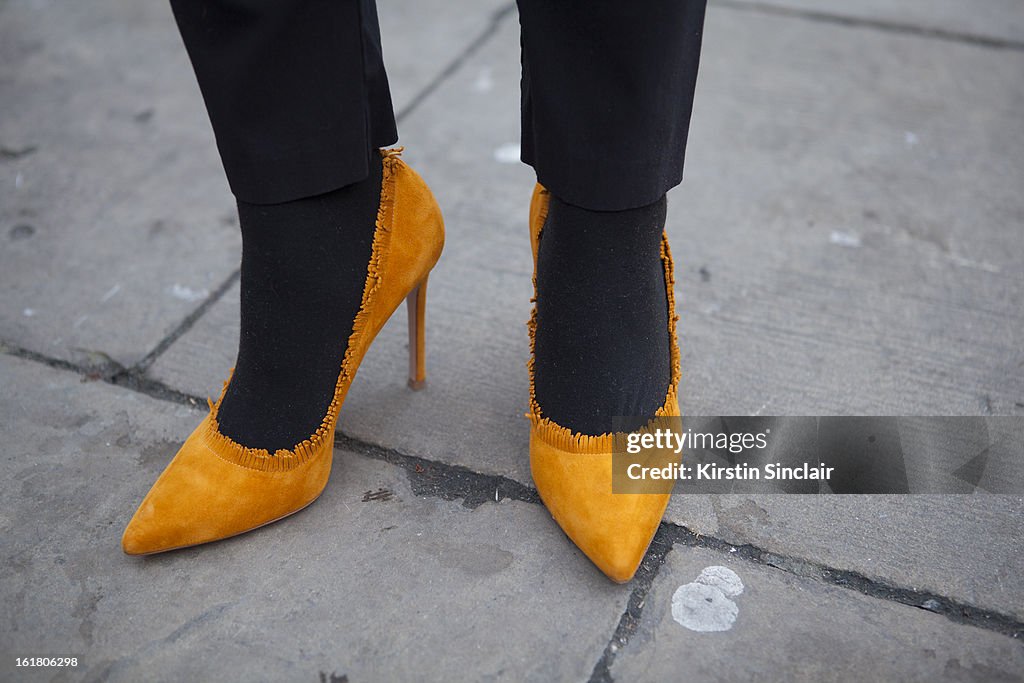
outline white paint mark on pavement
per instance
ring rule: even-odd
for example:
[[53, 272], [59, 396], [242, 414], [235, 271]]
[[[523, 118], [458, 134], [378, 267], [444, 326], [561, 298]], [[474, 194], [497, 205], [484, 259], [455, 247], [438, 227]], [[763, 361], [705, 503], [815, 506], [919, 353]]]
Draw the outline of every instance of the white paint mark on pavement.
[[1002, 269], [998, 266], [984, 261], [975, 261], [951, 253], [948, 257], [950, 262], [959, 267], [976, 269], [991, 273], [1000, 273]]
[[206, 299], [209, 293], [206, 289], [194, 290], [186, 286], [175, 283], [170, 289], [171, 295], [178, 299], [190, 302]]
[[116, 284], [109, 290], [104, 294], [100, 301], [102, 304], [108, 301], [118, 293], [121, 289], [121, 283]]
[[861, 246], [861, 241], [859, 236], [853, 233], [838, 231], [832, 231], [830, 235], [830, 242], [839, 246], [856, 248]]
[[492, 90], [494, 86], [494, 83], [491, 70], [489, 67], [484, 67], [479, 72], [473, 86], [477, 92], [488, 92]]
[[729, 568], [721, 566], [709, 566], [703, 570], [695, 582], [718, 588], [725, 596], [734, 597], [740, 595], [744, 589], [743, 583], [738, 575]]
[[494, 150], [494, 159], [500, 163], [519, 163], [521, 150], [519, 143], [507, 143], [500, 146]]
[[697, 632], [721, 632], [731, 629], [738, 615], [738, 606], [728, 598], [740, 595], [744, 589], [741, 579], [735, 572], [723, 566], [711, 566], [704, 569], [696, 581], [680, 586], [672, 596], [671, 611], [674, 620], [684, 627]]

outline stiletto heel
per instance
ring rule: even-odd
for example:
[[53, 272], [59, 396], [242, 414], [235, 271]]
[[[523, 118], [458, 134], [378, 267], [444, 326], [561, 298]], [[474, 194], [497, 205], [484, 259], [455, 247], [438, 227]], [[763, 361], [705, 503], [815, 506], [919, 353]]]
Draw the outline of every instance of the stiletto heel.
[[427, 276], [412, 290], [406, 299], [408, 318], [409, 348], [409, 374], [408, 385], [410, 389], [418, 391], [425, 387], [425, 307], [427, 284]]
[[426, 278], [440, 256], [444, 241], [443, 219], [433, 195], [420, 177], [399, 158], [400, 149], [381, 151], [383, 169], [380, 202], [361, 305], [355, 317], [332, 400], [317, 431], [291, 448], [271, 452], [239, 444], [220, 432], [217, 417], [224, 393], [216, 403], [210, 400], [210, 412], [189, 437], [145, 497], [123, 534], [122, 547], [127, 554], [144, 555], [210, 542], [243, 533], [295, 513], [313, 502], [324, 490], [331, 470], [335, 430], [339, 412], [361, 361], [374, 338], [405, 299], [409, 304], [410, 336], [410, 385], [418, 389], [424, 382], [424, 318]]

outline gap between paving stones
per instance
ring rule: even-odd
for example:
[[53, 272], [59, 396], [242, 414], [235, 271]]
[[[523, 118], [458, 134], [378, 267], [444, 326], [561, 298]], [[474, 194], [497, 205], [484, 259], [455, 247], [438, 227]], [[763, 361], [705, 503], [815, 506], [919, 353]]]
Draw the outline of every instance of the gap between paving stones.
[[967, 44], [990, 48], [1024, 51], [1024, 42], [936, 28], [928, 28], [899, 22], [835, 14], [828, 12], [789, 7], [784, 5], [753, 2], [746, 0], [708, 0], [711, 6], [725, 9], [755, 12], [771, 15], [839, 25], [850, 27], [871, 29], [894, 33]]
[[233, 284], [240, 279], [240, 268], [236, 268], [224, 281], [213, 290], [201, 304], [184, 318], [179, 325], [166, 336], [145, 356], [131, 368], [132, 372], [143, 373], [175, 342], [193, 327], [196, 322], [211, 308], [216, 304]]

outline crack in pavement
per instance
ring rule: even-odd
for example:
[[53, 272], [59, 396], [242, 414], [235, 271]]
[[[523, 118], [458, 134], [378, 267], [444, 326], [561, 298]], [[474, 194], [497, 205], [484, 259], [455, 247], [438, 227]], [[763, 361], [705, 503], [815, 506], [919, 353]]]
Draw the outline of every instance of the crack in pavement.
[[461, 52], [430, 81], [413, 96], [409, 103], [396, 113], [396, 123], [401, 123], [431, 95], [452, 76], [477, 52], [496, 34], [506, 18], [516, 10], [516, 2], [511, 2], [504, 5], [493, 12], [487, 25]]
[[407, 454], [348, 436], [336, 430], [335, 447], [366, 457], [387, 462], [406, 471], [413, 493], [418, 496], [438, 497], [448, 501], [461, 500], [464, 507], [474, 509], [485, 503], [496, 503], [504, 499], [536, 504], [540, 504], [541, 500], [535, 489], [505, 476], [479, 473], [459, 465], [453, 465]]
[[633, 580], [633, 587], [626, 607], [611, 638], [593, 669], [589, 681], [591, 683], [612, 683], [611, 666], [619, 651], [625, 647], [638, 628], [648, 593], [673, 546], [668, 528], [673, 525], [663, 522], [658, 529]]
[[154, 639], [137, 648], [132, 652], [102, 666], [95, 676], [90, 677], [89, 681], [106, 681], [115, 673], [128, 667], [136, 662], [145, 655], [165, 646], [174, 644], [197, 629], [208, 623], [219, 619], [228, 609], [237, 605], [240, 601], [222, 603], [209, 607], [199, 614], [189, 619], [165, 636]]
[[144, 372], [176, 341], [193, 327], [196, 322], [215, 304], [219, 301], [231, 286], [240, 279], [240, 267], [233, 271], [208, 295], [204, 301], [191, 312], [166, 336], [148, 353], [129, 370], [125, 370], [118, 374], [139, 374]]

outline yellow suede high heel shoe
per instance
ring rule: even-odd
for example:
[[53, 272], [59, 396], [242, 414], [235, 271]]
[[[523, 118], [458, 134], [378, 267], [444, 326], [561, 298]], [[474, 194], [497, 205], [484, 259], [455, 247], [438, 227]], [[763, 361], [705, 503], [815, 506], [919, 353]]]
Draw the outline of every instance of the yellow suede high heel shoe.
[[217, 414], [224, 393], [187, 440], [147, 494], [123, 534], [122, 548], [129, 555], [150, 554], [219, 540], [255, 529], [297, 512], [312, 503], [325, 488], [332, 464], [334, 433], [339, 412], [358, 367], [371, 342], [404, 299], [409, 307], [410, 359], [410, 387], [420, 388], [424, 381], [424, 311], [427, 277], [441, 254], [444, 240], [443, 220], [438, 205], [422, 178], [398, 158], [401, 150], [381, 150], [383, 171], [380, 201], [367, 276], [361, 302], [343, 360], [333, 398], [318, 430], [291, 450], [269, 451], [242, 446], [219, 432]]
[[[531, 472], [540, 497], [556, 522], [583, 553], [614, 582], [624, 583], [632, 579], [656, 532], [670, 498], [670, 491], [654, 493], [613, 493], [613, 453], [617, 438], [625, 439], [625, 434], [584, 435], [558, 425], [544, 416], [535, 395], [534, 354], [537, 320], [536, 304], [528, 324], [532, 355], [528, 363], [530, 382], [530, 456]], [[654, 418], [666, 418], [679, 415], [677, 394], [680, 372], [680, 358], [676, 332], [676, 317], [673, 289], [674, 275], [667, 237], [663, 235], [661, 250], [668, 300], [671, 375], [667, 396]], [[539, 242], [548, 213], [550, 193], [538, 183], [533, 193], [530, 212], [531, 243], [534, 260], [534, 303], [537, 296], [536, 266]], [[656, 455], [662, 466], [674, 457], [671, 453]]]

